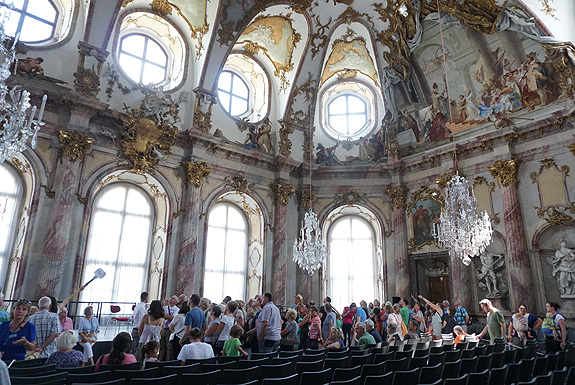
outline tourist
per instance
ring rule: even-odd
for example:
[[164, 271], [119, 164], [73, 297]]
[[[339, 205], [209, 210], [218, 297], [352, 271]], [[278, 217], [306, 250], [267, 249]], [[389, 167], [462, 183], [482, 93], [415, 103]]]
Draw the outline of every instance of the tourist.
[[164, 327], [165, 315], [164, 308], [159, 300], [153, 300], [151, 303], [147, 314], [143, 316], [138, 329], [139, 339], [139, 344], [136, 357], [139, 361], [141, 358], [141, 348], [150, 341], [160, 341], [160, 334]]
[[497, 309], [493, 307], [491, 301], [487, 299], [480, 300], [480, 305], [482, 309], [487, 315], [487, 324], [482, 331], [478, 336], [480, 339], [488, 333], [490, 337], [490, 341], [493, 345], [495, 339], [500, 338], [505, 335], [505, 322], [503, 314]]
[[281, 333], [281, 316], [279, 310], [273, 302], [271, 293], [265, 293], [263, 299], [263, 304], [264, 306], [258, 320], [258, 325], [257, 336], [259, 344], [259, 353], [269, 353], [277, 351], [279, 347], [281, 338], [280, 331]]
[[59, 309], [58, 315], [60, 323], [61, 328], [60, 331], [61, 332], [74, 329], [73, 324], [73, 322], [71, 318], [66, 315], [68, 315], [68, 311], [66, 307], [62, 307], [64, 308]]
[[545, 345], [547, 353], [558, 352], [565, 348], [567, 337], [567, 332], [565, 320], [564, 316], [557, 311], [562, 307], [558, 303], [552, 302], [546, 302], [546, 311], [552, 315], [554, 331], [552, 336], [547, 336], [545, 340]]
[[138, 362], [135, 356], [129, 353], [132, 348], [132, 342], [130, 334], [126, 332], [121, 332], [112, 340], [112, 348], [109, 354], [106, 354], [100, 357], [96, 363], [95, 371], [98, 372], [100, 368], [100, 365], [124, 365]]
[[508, 335], [507, 335], [509, 342], [512, 342], [514, 346], [524, 347], [528, 341], [537, 339], [536, 330], [541, 328], [543, 322], [540, 318], [533, 314], [527, 313], [526, 305], [521, 304], [518, 309], [518, 313], [514, 314], [509, 324]]
[[18, 301], [14, 304], [10, 313], [10, 321], [6, 321], [0, 324], [0, 346], [1, 358], [5, 361], [20, 360], [24, 360], [27, 352], [34, 350], [35, 346], [36, 334], [35, 326], [28, 321], [29, 317], [29, 311], [31, 307], [30, 301], [23, 299]]
[[66, 330], [60, 334], [56, 341], [56, 345], [57, 351], [51, 354], [44, 365], [55, 365], [56, 368], [61, 368], [66, 369], [84, 366], [84, 357], [82, 352], [73, 349], [77, 342], [78, 337], [76, 332], [72, 330]]
[[93, 309], [90, 305], [84, 309], [84, 318], [81, 319], [80, 324], [78, 330], [78, 343], [83, 347], [84, 362], [90, 365], [94, 364], [93, 358], [93, 354], [92, 345], [96, 342], [99, 331], [99, 323], [97, 318], [93, 316]]
[[206, 359], [211, 358], [215, 356], [213, 350], [212, 346], [208, 344], [201, 341], [201, 333], [200, 328], [191, 328], [188, 334], [191, 342], [183, 346], [177, 358], [177, 359], [181, 361], [181, 366], [185, 365], [185, 361], [189, 359]]
[[56, 345], [56, 339], [61, 330], [59, 318], [55, 312], [51, 312], [52, 302], [51, 297], [43, 296], [38, 302], [39, 311], [28, 319], [35, 326], [36, 332], [36, 344], [35, 351], [41, 353], [41, 356], [46, 358], [57, 350]]

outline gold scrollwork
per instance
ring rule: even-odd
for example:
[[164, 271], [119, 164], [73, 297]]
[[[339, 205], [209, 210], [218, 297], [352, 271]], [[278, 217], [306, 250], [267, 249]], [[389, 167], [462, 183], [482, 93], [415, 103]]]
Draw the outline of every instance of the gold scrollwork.
[[40, 187], [43, 188], [44, 188], [45, 193], [48, 198], [53, 199], [55, 198], [55, 191], [53, 190], [48, 186], [44, 184], [40, 184]]
[[435, 181], [435, 182], [442, 190], [448, 187], [451, 182], [455, 176], [454, 174], [446, 173], [442, 173]]
[[195, 103], [193, 123], [193, 128], [203, 133], [209, 133], [210, 129], [212, 128], [212, 124], [211, 120], [213, 104], [216, 104], [216, 99], [211, 95], [203, 91], [197, 90], [197, 93]]
[[311, 202], [315, 199], [316, 195], [316, 191], [311, 191], [308, 189], [303, 189], [297, 191], [298, 208], [301, 210], [305, 210], [310, 207], [310, 202]]
[[572, 153], [575, 157], [575, 143], [571, 143], [568, 147], [568, 148]]
[[290, 123], [285, 121], [281, 121], [280, 124], [279, 137], [280, 135], [279, 146], [279, 151], [281, 155], [286, 156], [291, 156], [292, 142], [288, 136], [294, 132], [294, 126]]
[[308, 160], [312, 159], [314, 149], [314, 145], [313, 138], [314, 134], [308, 130], [304, 131], [304, 141], [302, 145], [303, 151], [303, 158], [304, 160]]
[[59, 131], [60, 152], [59, 157], [68, 157], [72, 163], [79, 159], [82, 161], [86, 153], [90, 148], [95, 139], [90, 137], [86, 134], [75, 131]]
[[79, 193], [75, 193], [76, 196], [79, 203], [83, 205], [87, 205], [86, 204], [88, 200], [87, 197], [82, 197]]
[[545, 219], [545, 221], [551, 224], [561, 226], [575, 226], [575, 215], [573, 217], [565, 213], [575, 214], [575, 201], [569, 204], [571, 205], [559, 205], [547, 207], [546, 209], [539, 207], [533, 206], [537, 211], [537, 216], [540, 218]]
[[408, 214], [411, 214], [411, 210], [416, 207], [417, 202], [432, 199], [441, 204], [442, 209], [444, 205], [444, 199], [441, 195], [439, 190], [435, 189], [431, 189], [426, 186], [421, 186], [418, 190], [414, 191], [411, 195], [411, 201], [408, 207]]
[[26, 161], [28, 160], [24, 160], [24, 162], [20, 161], [18, 158], [14, 157], [11, 159], [11, 163], [14, 165], [21, 175], [32, 172], [31, 171], [31, 165]]
[[497, 160], [493, 165], [488, 167], [488, 169], [492, 176], [497, 179], [499, 186], [506, 187], [512, 184], [518, 185], [519, 182], [518, 177], [518, 172], [519, 166], [521, 162], [518, 160]]
[[136, 184], [140, 186], [147, 186], [149, 189], [152, 196], [152, 200], [154, 201], [158, 198], [165, 200], [167, 200], [167, 196], [165, 192], [161, 192], [160, 188], [156, 185], [149, 182], [148, 176], [144, 174], [141, 174], [144, 180], [143, 182], [139, 181], [135, 181], [129, 177], [132, 172], [130, 171], [123, 171], [118, 174], [114, 174], [110, 175], [98, 184], [98, 189], [103, 187], [110, 182], [114, 180], [122, 180], [121, 177], [127, 174], [129, 182]]
[[295, 194], [296, 190], [290, 183], [272, 183], [269, 185], [272, 190], [274, 194], [275, 202], [279, 202], [285, 206], [289, 203], [289, 199]]
[[405, 207], [407, 198], [408, 189], [401, 187], [391, 188], [387, 189], [385, 193], [390, 197], [392, 204], [392, 209], [399, 209]]
[[203, 185], [204, 179], [207, 179], [210, 174], [212, 169], [207, 163], [202, 161], [203, 162], [181, 162], [181, 166], [183, 167], [185, 174], [185, 181], [188, 185], [192, 183], [198, 188]]
[[494, 192], [495, 190], [495, 183], [493, 182], [489, 182], [485, 177], [481, 176], [476, 176], [474, 179], [473, 185], [486, 185], [489, 189], [490, 192]]
[[567, 165], [563, 165], [559, 167], [556, 163], [553, 158], [546, 158], [544, 159], [539, 161], [541, 165], [539, 171], [537, 172], [531, 172], [530, 176], [532, 183], [536, 183], [538, 177], [544, 169], [547, 169], [554, 168], [558, 171], [563, 173], [566, 178], [567, 176], [568, 178], [570, 169]]
[[247, 189], [251, 190], [255, 187], [255, 183], [250, 183], [246, 180], [244, 175], [238, 174], [230, 178], [228, 177], [224, 178], [224, 185], [230, 188], [236, 192], [236, 193], [240, 194], [244, 193]]
[[150, 5], [153, 11], [157, 14], [162, 17], [164, 17], [171, 14], [172, 12], [172, 5], [166, 0], [153, 0], [151, 4]]
[[363, 194], [359, 193], [355, 190], [351, 190], [350, 192], [346, 193], [339, 194], [335, 194], [334, 198], [337, 203], [343, 203], [348, 206], [353, 206], [366, 200], [366, 194]]

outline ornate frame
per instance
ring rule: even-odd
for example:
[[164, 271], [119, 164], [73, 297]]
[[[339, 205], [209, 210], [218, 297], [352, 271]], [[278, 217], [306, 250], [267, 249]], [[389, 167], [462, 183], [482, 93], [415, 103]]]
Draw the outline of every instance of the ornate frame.
[[427, 241], [421, 244], [416, 244], [415, 242], [413, 222], [413, 215], [412, 211], [417, 205], [418, 201], [424, 201], [432, 199], [434, 201], [440, 204], [442, 210], [443, 210], [445, 202], [439, 190], [435, 189], [431, 189], [427, 186], [423, 185], [418, 189], [411, 194], [411, 201], [407, 207], [408, 215], [412, 217], [411, 224], [412, 237], [408, 241], [409, 252], [412, 252], [420, 250], [425, 246], [430, 245], [436, 245], [437, 247], [437, 242], [435, 240], [431, 241]]

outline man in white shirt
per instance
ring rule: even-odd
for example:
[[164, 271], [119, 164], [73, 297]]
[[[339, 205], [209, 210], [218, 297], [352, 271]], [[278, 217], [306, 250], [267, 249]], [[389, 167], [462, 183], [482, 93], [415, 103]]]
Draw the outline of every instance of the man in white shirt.
[[179, 313], [179, 308], [176, 306], [178, 302], [178, 296], [175, 295], [170, 298], [167, 306], [164, 306], [165, 318], [164, 328], [161, 333], [160, 343], [159, 360], [162, 361], [167, 361], [171, 360], [171, 345], [169, 342], [169, 338], [171, 334], [169, 327], [173, 318]]
[[132, 340], [133, 343], [132, 354], [136, 354], [136, 352], [139, 342], [139, 338], [138, 329], [140, 324], [143, 317], [147, 312], [146, 304], [148, 300], [148, 292], [142, 292], [140, 296], [140, 303], [134, 308], [133, 319]]

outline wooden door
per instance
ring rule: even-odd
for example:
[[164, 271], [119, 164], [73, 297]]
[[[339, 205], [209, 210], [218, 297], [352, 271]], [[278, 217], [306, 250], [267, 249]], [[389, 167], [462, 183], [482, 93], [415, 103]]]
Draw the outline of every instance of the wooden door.
[[449, 278], [446, 276], [439, 277], [429, 277], [429, 284], [430, 300], [434, 303], [441, 303], [445, 299], [449, 299]]

